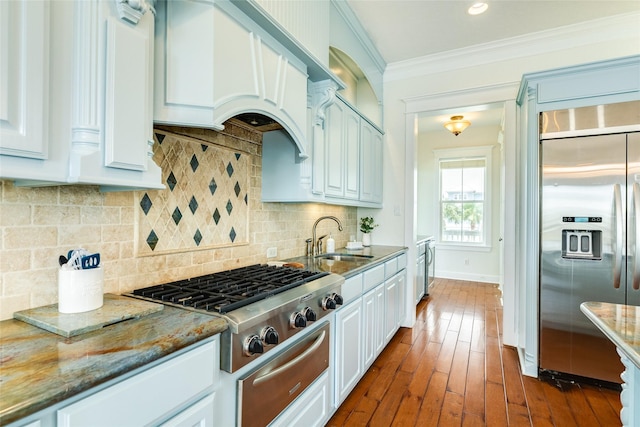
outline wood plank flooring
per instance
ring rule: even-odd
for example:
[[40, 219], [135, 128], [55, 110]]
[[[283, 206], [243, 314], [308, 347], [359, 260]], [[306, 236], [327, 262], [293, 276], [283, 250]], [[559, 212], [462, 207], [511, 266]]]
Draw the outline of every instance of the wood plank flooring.
[[521, 375], [518, 357], [515, 348], [502, 345], [502, 310], [498, 285], [442, 279], [437, 279], [430, 291], [430, 297], [417, 306], [417, 322], [413, 329], [401, 328], [372, 366], [327, 424], [331, 427], [346, 426], [552, 426], [560, 427], [585, 426], [621, 426], [619, 412], [621, 408], [619, 392], [588, 385], [548, 382]]

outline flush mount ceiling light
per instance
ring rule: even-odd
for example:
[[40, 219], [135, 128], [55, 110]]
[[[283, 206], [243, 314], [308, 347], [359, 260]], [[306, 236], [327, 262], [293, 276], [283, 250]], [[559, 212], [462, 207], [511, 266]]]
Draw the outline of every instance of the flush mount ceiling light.
[[488, 8], [488, 4], [483, 2], [476, 2], [468, 9], [468, 13], [471, 15], [478, 15], [484, 13]]
[[458, 115], [456, 116], [452, 116], [449, 121], [444, 124], [444, 127], [454, 134], [456, 136], [463, 132], [465, 129], [471, 125], [471, 122], [467, 120], [464, 120], [464, 116]]

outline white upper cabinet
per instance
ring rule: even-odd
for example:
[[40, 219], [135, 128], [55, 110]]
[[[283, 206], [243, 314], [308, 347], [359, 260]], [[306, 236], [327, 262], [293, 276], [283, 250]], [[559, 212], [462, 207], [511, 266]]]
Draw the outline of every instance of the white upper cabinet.
[[46, 159], [48, 155], [47, 112], [49, 77], [49, 49], [48, 45], [49, 15], [49, 6], [47, 2], [30, 2], [2, 1], [0, 7], [0, 154], [39, 159]]
[[382, 175], [383, 161], [383, 145], [382, 134], [373, 126], [365, 120], [361, 120], [360, 139], [360, 152], [361, 156], [360, 171], [360, 201], [365, 202], [370, 202], [376, 204], [381, 204], [383, 197], [382, 191], [383, 183]]
[[152, 71], [154, 22], [153, 5], [150, 1], [85, 0], [58, 2], [36, 1], [14, 1], [0, 3], [0, 133], [0, 178], [14, 179], [18, 185], [40, 185], [69, 183], [96, 184], [111, 189], [148, 188], [162, 188], [160, 168], [152, 161], [153, 128], [152, 117]]
[[97, 184], [109, 187], [162, 188], [160, 168], [152, 161], [153, 131], [152, 106], [153, 94], [152, 90], [153, 74], [152, 65], [155, 22], [152, 3], [147, 1], [116, 1], [85, 0], [75, 2], [74, 21], [72, 74], [73, 78], [71, 109], [71, 144], [69, 182]]
[[158, 27], [156, 33], [156, 72], [154, 120], [159, 123], [202, 127], [222, 130], [224, 121], [243, 112], [256, 112], [275, 118], [293, 138], [299, 149], [301, 158], [307, 157], [307, 65], [297, 58], [268, 33], [228, 1], [221, 0], [213, 2], [182, 1], [178, 2], [159, 2], [158, 7]]

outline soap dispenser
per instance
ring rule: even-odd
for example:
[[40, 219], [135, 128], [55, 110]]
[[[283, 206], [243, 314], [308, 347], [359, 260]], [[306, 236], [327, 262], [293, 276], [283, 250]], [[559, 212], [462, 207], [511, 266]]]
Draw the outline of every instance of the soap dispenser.
[[329, 237], [326, 242], [326, 251], [327, 253], [331, 253], [335, 252], [335, 241], [330, 233]]

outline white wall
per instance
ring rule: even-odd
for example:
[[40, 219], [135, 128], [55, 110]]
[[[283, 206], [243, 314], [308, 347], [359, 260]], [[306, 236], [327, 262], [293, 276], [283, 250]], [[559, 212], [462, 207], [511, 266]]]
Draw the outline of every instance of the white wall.
[[[430, 98], [422, 111], [431, 111], [507, 100], [512, 106], [522, 74], [632, 55], [640, 54], [640, 13], [588, 23], [502, 42], [421, 58], [413, 63], [389, 64], [385, 72], [384, 95], [385, 136], [384, 159], [384, 206], [378, 211], [358, 210], [358, 216], [373, 214], [380, 225], [375, 232], [375, 240], [379, 243], [409, 246], [409, 266], [416, 256], [413, 247], [415, 242], [416, 180], [417, 175], [415, 138], [413, 130], [413, 114], [407, 114], [407, 104], [419, 97]], [[505, 278], [504, 296], [505, 314], [504, 325], [505, 343], [514, 345], [517, 333], [507, 328], [514, 326], [515, 286], [515, 277]], [[515, 135], [515, 116], [511, 114], [512, 120], [505, 124], [509, 135]], [[505, 196], [513, 198], [518, 190], [515, 188]], [[506, 146], [512, 147], [515, 142], [506, 140]]]
[[491, 247], [487, 250], [475, 250], [462, 247], [458, 248], [448, 245], [437, 244], [437, 251], [435, 271], [438, 277], [495, 283], [499, 282], [500, 253], [499, 246], [500, 229], [499, 216], [501, 190], [500, 185], [500, 147], [498, 143], [499, 125], [478, 128], [473, 125], [457, 137], [445, 130], [419, 134], [417, 152], [417, 229], [419, 235], [437, 235], [438, 183], [438, 170], [434, 150], [472, 147], [477, 146], [493, 146], [491, 164], [491, 224], [489, 240]]

